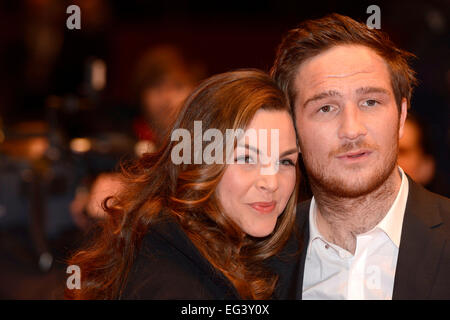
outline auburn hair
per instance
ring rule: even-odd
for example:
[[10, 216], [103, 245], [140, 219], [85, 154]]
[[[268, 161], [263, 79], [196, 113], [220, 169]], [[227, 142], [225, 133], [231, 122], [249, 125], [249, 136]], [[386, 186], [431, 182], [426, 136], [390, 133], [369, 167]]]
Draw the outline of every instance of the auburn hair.
[[[162, 216], [169, 215], [175, 218], [192, 242], [209, 262], [226, 276], [243, 299], [266, 299], [271, 297], [278, 277], [263, 266], [264, 260], [278, 253], [289, 237], [294, 223], [299, 173], [297, 168], [295, 188], [284, 211], [279, 217], [274, 231], [268, 237], [256, 238], [248, 236], [224, 213], [215, 192], [227, 164], [206, 164], [184, 163], [177, 165], [171, 161], [171, 153], [177, 142], [170, 139], [171, 133], [166, 139], [164, 145], [158, 152], [144, 155], [132, 163], [122, 165], [122, 177], [125, 188], [117, 197], [106, 199], [103, 204], [108, 216], [101, 225], [101, 231], [86, 248], [77, 251], [67, 263], [79, 266], [81, 271], [81, 290], [66, 290], [66, 297], [74, 299], [119, 299], [126, 284], [127, 277], [143, 238], [150, 226]], [[203, 129], [214, 128], [220, 130], [225, 138], [226, 129], [245, 129], [259, 109], [290, 112], [285, 96], [268, 75], [259, 70], [239, 70], [213, 76], [200, 84], [186, 100], [173, 126], [172, 131], [179, 128], [187, 129], [194, 138], [194, 121], [201, 120]], [[194, 150], [194, 139], [191, 139], [191, 150]], [[203, 141], [203, 150], [208, 143]]]
[[413, 86], [417, 83], [415, 73], [409, 65], [407, 61], [415, 55], [396, 47], [387, 34], [377, 29], [371, 29], [361, 22], [356, 21], [348, 17], [334, 13], [319, 19], [307, 20], [299, 24], [296, 28], [289, 30], [278, 47], [274, 64], [269, 73], [287, 95], [294, 115], [296, 92], [294, 86], [295, 78], [302, 63], [332, 47], [340, 45], [362, 45], [372, 49], [383, 58], [387, 65], [390, 75], [393, 90], [397, 105], [400, 111], [402, 98], [406, 98], [409, 109]]

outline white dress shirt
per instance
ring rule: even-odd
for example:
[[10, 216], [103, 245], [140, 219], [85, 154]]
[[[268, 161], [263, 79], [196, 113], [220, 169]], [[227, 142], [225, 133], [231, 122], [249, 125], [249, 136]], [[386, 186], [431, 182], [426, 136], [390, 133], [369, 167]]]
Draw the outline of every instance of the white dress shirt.
[[349, 299], [353, 300], [366, 299], [373, 300], [392, 299], [394, 281], [400, 242], [403, 219], [408, 195], [408, 180], [402, 169], [398, 166], [401, 177], [401, 185], [396, 198], [388, 212], [378, 225], [369, 231], [356, 237], [356, 249], [354, 255], [334, 244], [327, 242], [318, 230], [316, 222], [317, 209], [314, 197], [312, 199], [309, 214], [310, 237], [306, 257], [303, 284], [303, 299], [307, 300], [316, 299]]

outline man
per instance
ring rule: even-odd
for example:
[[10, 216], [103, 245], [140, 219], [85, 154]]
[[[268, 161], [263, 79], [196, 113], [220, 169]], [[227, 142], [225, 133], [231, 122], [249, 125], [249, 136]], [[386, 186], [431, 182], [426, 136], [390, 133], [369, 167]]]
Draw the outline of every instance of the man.
[[280, 45], [271, 74], [289, 98], [298, 132], [300, 149], [313, 194], [312, 201], [300, 204], [297, 211], [299, 227], [303, 235], [303, 248], [297, 260], [293, 262], [289, 251], [298, 249], [298, 242], [292, 241], [286, 248], [286, 253], [273, 263], [279, 274], [278, 299], [450, 299], [450, 200], [427, 191], [410, 179], [397, 164], [398, 142], [404, 131], [404, 125], [415, 79], [406, 59], [413, 55], [399, 49], [379, 30], [372, 30], [348, 17], [333, 14], [322, 19], [307, 21], [289, 32]]

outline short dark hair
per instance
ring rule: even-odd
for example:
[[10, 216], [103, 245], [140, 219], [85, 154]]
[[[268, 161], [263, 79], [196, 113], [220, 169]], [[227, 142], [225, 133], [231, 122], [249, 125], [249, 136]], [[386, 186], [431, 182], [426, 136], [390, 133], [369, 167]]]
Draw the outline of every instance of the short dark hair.
[[412, 91], [417, 82], [414, 73], [407, 60], [415, 56], [411, 53], [397, 48], [384, 32], [376, 29], [370, 29], [363, 23], [355, 21], [349, 17], [334, 13], [320, 19], [303, 21], [297, 28], [291, 29], [283, 39], [277, 50], [275, 61], [270, 73], [272, 77], [286, 94], [293, 113], [296, 96], [294, 82], [299, 66], [307, 59], [315, 56], [332, 47], [340, 45], [361, 45], [371, 48], [386, 61], [390, 73], [391, 83], [397, 105], [400, 111], [402, 98], [406, 97], [409, 110]]

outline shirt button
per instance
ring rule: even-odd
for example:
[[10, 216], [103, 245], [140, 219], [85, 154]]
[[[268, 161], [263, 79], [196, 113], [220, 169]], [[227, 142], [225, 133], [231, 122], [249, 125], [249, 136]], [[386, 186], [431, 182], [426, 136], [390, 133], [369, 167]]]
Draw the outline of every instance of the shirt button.
[[327, 243], [325, 246], [325, 249], [329, 249], [329, 245]]

